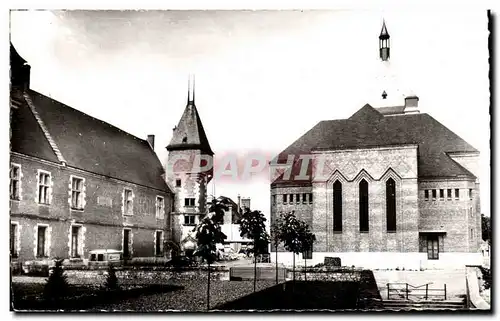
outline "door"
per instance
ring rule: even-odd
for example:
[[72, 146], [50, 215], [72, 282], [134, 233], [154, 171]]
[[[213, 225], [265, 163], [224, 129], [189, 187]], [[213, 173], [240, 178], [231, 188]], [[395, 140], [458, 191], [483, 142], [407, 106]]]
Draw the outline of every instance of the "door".
[[436, 235], [429, 235], [427, 238], [427, 247], [428, 259], [439, 259], [439, 243], [438, 236]]
[[38, 229], [38, 236], [37, 243], [38, 241], [37, 248], [37, 256], [40, 257], [45, 257], [45, 245], [46, 227], [44, 226], [39, 226]]
[[124, 230], [123, 241], [123, 257], [125, 258], [129, 258], [130, 254], [129, 242], [130, 238], [130, 230], [126, 230], [128, 229]]
[[155, 255], [158, 256], [162, 255], [162, 231], [156, 231], [156, 248], [155, 246], [156, 251]]

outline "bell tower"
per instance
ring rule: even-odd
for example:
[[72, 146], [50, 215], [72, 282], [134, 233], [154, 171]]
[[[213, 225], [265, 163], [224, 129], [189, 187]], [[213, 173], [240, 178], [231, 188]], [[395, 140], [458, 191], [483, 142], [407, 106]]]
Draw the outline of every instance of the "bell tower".
[[387, 30], [387, 28], [384, 19], [380, 35], [379, 36], [379, 51], [380, 59], [383, 61], [388, 61], [390, 57], [390, 36]]
[[188, 82], [187, 104], [177, 126], [173, 128], [172, 139], [166, 148], [168, 152], [167, 172], [167, 182], [176, 195], [172, 211], [172, 240], [179, 245], [180, 252], [188, 254], [193, 250], [194, 237], [193, 228], [207, 212], [207, 186], [213, 175], [213, 153], [209, 143], [195, 103], [195, 77], [190, 75]]

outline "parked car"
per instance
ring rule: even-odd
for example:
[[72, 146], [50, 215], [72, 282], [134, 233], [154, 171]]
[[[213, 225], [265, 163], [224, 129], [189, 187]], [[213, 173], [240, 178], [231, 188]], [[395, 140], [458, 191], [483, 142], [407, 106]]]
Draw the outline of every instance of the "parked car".
[[186, 256], [174, 256], [171, 260], [166, 263], [165, 265], [169, 267], [186, 267], [195, 266], [197, 265], [195, 260], [190, 257]]
[[89, 266], [101, 266], [114, 265], [114, 266], [123, 264], [122, 252], [118, 250], [110, 249], [97, 249], [89, 251]]

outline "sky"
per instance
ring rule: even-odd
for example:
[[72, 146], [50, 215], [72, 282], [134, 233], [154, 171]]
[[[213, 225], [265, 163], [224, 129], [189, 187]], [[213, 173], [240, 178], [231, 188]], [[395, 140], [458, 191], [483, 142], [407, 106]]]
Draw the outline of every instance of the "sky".
[[[134, 135], [145, 139], [149, 133], [156, 135], [155, 150], [162, 162], [167, 159], [166, 147], [186, 105], [188, 73], [196, 75], [196, 104], [212, 148], [216, 155], [258, 153], [272, 156], [285, 148], [320, 121], [346, 118], [380, 95], [378, 76], [382, 64], [378, 58], [378, 37], [384, 18], [391, 37], [391, 67], [399, 84], [419, 97], [420, 112], [426, 112], [481, 151], [481, 206], [483, 214], [490, 215], [490, 136], [487, 15], [485, 10], [454, 11], [448, 8], [444, 11], [332, 11], [52, 11], [15, 11], [11, 13], [11, 42], [31, 66], [31, 88], [97, 118], [110, 123]], [[215, 180], [215, 193], [236, 199], [238, 194], [252, 199], [252, 207], [269, 215], [270, 203], [269, 182], [262, 175], [245, 180]]]

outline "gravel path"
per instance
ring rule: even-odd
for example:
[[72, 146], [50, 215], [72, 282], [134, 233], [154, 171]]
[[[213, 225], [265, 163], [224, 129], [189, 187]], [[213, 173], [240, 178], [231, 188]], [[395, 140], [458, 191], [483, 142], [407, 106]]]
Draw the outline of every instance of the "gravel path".
[[[121, 311], [131, 311], [152, 312], [170, 310], [193, 311], [206, 311], [206, 296], [207, 284], [206, 280], [192, 280], [186, 281], [172, 281], [171, 284], [182, 285], [185, 289], [161, 294], [145, 295], [138, 298], [129, 299], [106, 306], [97, 306], [94, 310]], [[210, 304], [211, 308], [223, 303], [228, 302], [249, 294], [253, 293], [253, 281], [212, 281], [210, 288]], [[275, 281], [257, 281], [257, 291], [275, 285]]]

